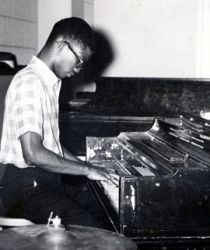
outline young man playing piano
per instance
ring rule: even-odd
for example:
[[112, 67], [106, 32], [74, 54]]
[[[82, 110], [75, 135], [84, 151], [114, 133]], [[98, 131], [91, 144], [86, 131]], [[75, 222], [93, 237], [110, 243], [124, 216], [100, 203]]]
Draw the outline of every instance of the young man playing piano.
[[45, 45], [38, 55], [33, 57], [27, 67], [23, 69], [15, 75], [8, 89], [5, 101], [5, 107], [1, 143], [0, 162], [4, 164], [0, 166], [0, 171], [4, 169], [4, 174], [2, 180], [0, 191], [0, 197], [4, 206], [0, 211], [0, 216], [19, 216], [30, 220], [35, 223], [46, 223], [49, 215], [51, 211], [62, 218], [64, 223], [76, 224], [94, 226], [101, 226], [93, 217], [93, 216], [83, 209], [75, 202], [65, 194], [64, 186], [61, 180], [61, 175], [84, 176], [92, 180], [108, 181], [112, 185], [117, 183], [117, 176], [105, 169], [100, 169], [95, 166], [90, 166], [79, 160], [72, 154], [63, 148], [59, 141], [58, 115], [59, 111], [58, 102], [58, 98], [61, 85], [61, 78], [70, 77], [79, 72], [91, 56], [94, 50], [94, 40], [93, 32], [90, 27], [84, 20], [72, 17], [64, 19], [56, 23], [53, 28]]

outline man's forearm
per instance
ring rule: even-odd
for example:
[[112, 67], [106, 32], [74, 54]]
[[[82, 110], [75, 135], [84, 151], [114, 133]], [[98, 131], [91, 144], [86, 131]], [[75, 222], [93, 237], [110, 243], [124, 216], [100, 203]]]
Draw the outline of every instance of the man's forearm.
[[77, 158], [72, 156], [71, 160], [70, 158], [65, 158], [43, 147], [33, 151], [33, 156], [31, 157], [27, 160], [27, 164], [36, 166], [41, 168], [47, 171], [52, 172], [64, 174], [78, 175], [82, 175], [87, 176], [88, 172], [88, 166], [87, 166], [81, 161], [77, 160]]

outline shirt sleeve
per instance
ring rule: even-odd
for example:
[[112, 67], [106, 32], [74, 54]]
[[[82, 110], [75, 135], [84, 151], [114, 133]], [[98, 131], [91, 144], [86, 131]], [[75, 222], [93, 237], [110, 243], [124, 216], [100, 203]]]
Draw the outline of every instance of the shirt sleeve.
[[25, 76], [24, 79], [20, 80], [16, 87], [14, 95], [14, 112], [15, 118], [16, 134], [18, 138], [27, 132], [33, 132], [38, 133], [43, 138], [43, 117], [42, 100], [41, 96], [42, 90], [42, 86], [39, 79], [34, 74], [29, 76]]

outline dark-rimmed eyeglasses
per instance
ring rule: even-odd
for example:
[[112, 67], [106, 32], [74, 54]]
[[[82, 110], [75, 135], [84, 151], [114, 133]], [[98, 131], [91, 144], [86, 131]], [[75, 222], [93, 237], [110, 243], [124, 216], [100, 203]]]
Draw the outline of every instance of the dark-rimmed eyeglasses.
[[80, 57], [80, 55], [79, 57], [75, 51], [74, 51], [69, 42], [68, 42], [64, 40], [63, 42], [65, 43], [74, 55], [76, 57], [77, 61], [76, 66], [75, 64], [75, 68], [82, 68], [84, 66], [84, 62]]

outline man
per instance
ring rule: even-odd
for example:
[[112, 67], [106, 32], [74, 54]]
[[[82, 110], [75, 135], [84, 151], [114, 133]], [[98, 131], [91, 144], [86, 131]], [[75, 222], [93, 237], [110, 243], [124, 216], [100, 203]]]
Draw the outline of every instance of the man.
[[72, 154], [63, 148], [59, 141], [58, 112], [59, 112], [58, 99], [62, 78], [70, 77], [79, 72], [91, 56], [94, 50], [94, 38], [93, 33], [89, 25], [84, 20], [73, 17], [61, 20], [55, 24], [44, 47], [39, 53], [37, 57], [34, 56], [28, 66], [15, 75], [8, 89], [5, 102], [5, 108], [1, 143], [0, 158], [0, 162], [6, 165], [0, 167], [5, 168], [3, 179], [0, 190], [0, 198], [2, 199], [4, 207], [0, 210], [0, 213], [9, 216], [22, 216], [36, 223], [45, 223], [51, 211], [52, 211], [63, 219], [65, 223], [90, 225], [97, 226], [97, 222], [87, 212], [82, 210], [76, 203], [66, 197], [64, 187], [60, 178], [62, 174], [78, 176], [84, 176], [90, 179], [95, 180], [107, 181], [111, 184], [117, 184], [117, 176], [105, 169], [101, 169], [94, 166], [88, 166], [86, 163], [79, 160]]

